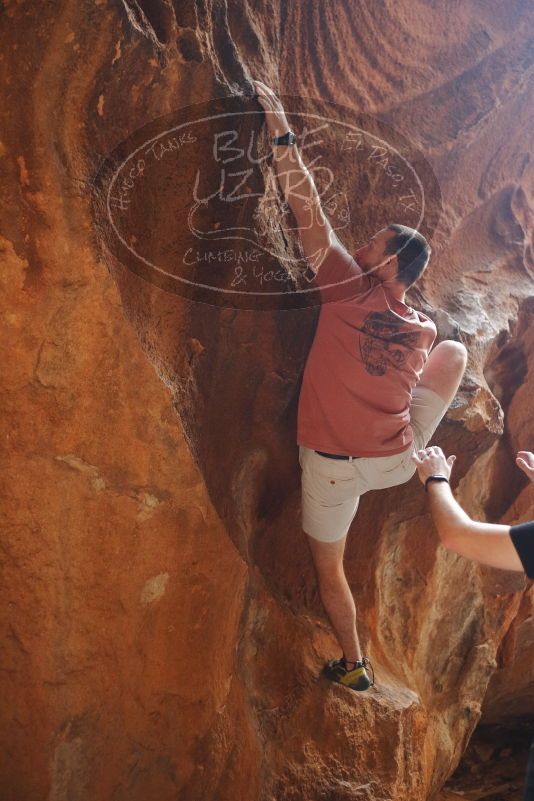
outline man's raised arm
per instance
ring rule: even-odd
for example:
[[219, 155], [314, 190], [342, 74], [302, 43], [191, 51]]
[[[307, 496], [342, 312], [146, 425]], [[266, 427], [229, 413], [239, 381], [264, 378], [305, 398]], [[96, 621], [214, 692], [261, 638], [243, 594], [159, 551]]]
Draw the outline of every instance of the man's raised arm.
[[[303, 161], [296, 145], [275, 145], [273, 159], [278, 180], [286, 200], [296, 220], [305, 257], [312, 269], [316, 272], [329, 251], [333, 248], [340, 255], [350, 256], [339, 240], [323, 210], [320, 198], [311, 175]], [[253, 81], [260, 103], [265, 111], [270, 136], [281, 136], [290, 129], [281, 103], [273, 91], [260, 81]]]
[[332, 245], [343, 248], [323, 210], [320, 198], [311, 175], [303, 161], [296, 145], [290, 146], [276, 146], [273, 159], [277, 176], [286, 200], [292, 211], [297, 223], [300, 238], [305, 256], [311, 268], [316, 272], [322, 263], [327, 252]]

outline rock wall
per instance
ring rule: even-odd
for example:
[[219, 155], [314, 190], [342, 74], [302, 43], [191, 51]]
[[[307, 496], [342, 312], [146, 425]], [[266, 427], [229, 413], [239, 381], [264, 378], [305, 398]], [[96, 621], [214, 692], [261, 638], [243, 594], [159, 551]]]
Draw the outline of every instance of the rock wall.
[[[310, 103], [333, 103], [392, 127], [428, 159], [440, 189], [442, 209], [432, 234], [432, 266], [410, 302], [434, 314], [441, 335], [462, 338], [471, 353], [466, 379], [434, 441], [457, 454], [457, 493], [471, 513], [495, 520], [532, 517], [532, 492], [513, 468], [513, 451], [534, 441], [528, 398], [532, 375], [533, 184], [532, 175], [534, 16], [528, 2], [293, 4], [97, 0], [93, 3], [6, 3], [1, 34], [4, 74], [0, 152], [3, 170], [1, 219], [4, 365], [3, 575], [2, 754], [1, 782], [5, 799], [252, 801], [431, 799], [456, 767], [485, 706], [495, 720], [525, 693], [530, 673], [510, 688], [506, 668], [531, 648], [525, 629], [530, 599], [522, 576], [478, 568], [439, 547], [416, 477], [407, 486], [364, 496], [347, 545], [347, 572], [355, 594], [364, 649], [374, 663], [378, 686], [362, 698], [317, 678], [323, 661], [338, 652], [320, 603], [299, 515], [299, 472], [294, 430], [299, 383], [317, 316], [317, 301], [291, 305], [293, 275], [285, 299], [255, 308], [172, 291], [112, 251], [95, 176], [106, 158], [163, 117], [188, 116], [195, 105], [218, 101], [222, 110], [258, 112], [249, 80], [252, 76]], [[151, 247], [170, 259], [197, 242], [180, 209], [180, 188], [170, 172], [159, 181], [164, 194], [140, 193], [133, 213]], [[240, 224], [250, 225], [256, 209], [273, 265], [298, 252], [297, 234], [279, 226], [280, 204], [267, 197], [273, 169], [266, 161], [250, 177], [251, 200], [237, 206]], [[189, 182], [207, 158], [214, 122], [189, 150], [178, 177]], [[365, 226], [346, 226], [343, 239], [351, 249], [384, 221], [381, 203], [367, 204]], [[353, 208], [373, 191], [345, 161], [337, 173]], [[243, 132], [266, 136], [257, 113], [243, 122]]]

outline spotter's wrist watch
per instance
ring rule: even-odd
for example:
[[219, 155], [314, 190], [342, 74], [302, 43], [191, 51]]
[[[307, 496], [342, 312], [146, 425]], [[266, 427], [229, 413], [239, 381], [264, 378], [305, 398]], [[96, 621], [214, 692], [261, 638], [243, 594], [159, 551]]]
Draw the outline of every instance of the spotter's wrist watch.
[[292, 145], [296, 144], [296, 136], [294, 132], [289, 129], [284, 135], [272, 138], [272, 145]]
[[433, 474], [433, 475], [428, 476], [425, 482], [425, 491], [429, 492], [428, 491], [428, 486], [429, 482], [435, 481], [440, 482], [445, 482], [450, 483], [448, 478], [446, 476], [437, 474]]

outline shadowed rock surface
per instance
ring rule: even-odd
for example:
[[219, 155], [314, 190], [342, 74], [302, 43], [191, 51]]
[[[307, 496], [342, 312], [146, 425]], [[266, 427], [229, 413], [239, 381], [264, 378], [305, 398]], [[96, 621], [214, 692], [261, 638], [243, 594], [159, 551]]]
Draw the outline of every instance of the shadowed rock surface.
[[[490, 722], [532, 712], [532, 590], [521, 575], [476, 567], [439, 547], [417, 478], [401, 488], [364, 495], [347, 544], [347, 573], [356, 597], [362, 641], [377, 673], [377, 686], [362, 697], [317, 678], [323, 661], [339, 654], [320, 604], [300, 520], [296, 409], [300, 380], [317, 318], [317, 298], [291, 305], [301, 284], [290, 268], [280, 301], [249, 307], [205, 293], [177, 293], [112, 249], [93, 179], [110, 153], [128, 151], [135, 136], [214, 100], [221, 111], [257, 112], [250, 76], [313, 105], [338, 104], [343, 121], [362, 113], [397, 132], [430, 163], [441, 192], [442, 212], [431, 227], [433, 254], [430, 269], [408, 302], [433, 315], [441, 338], [461, 338], [471, 357], [463, 386], [433, 441], [458, 455], [455, 477], [458, 498], [472, 515], [511, 522], [532, 518], [533, 489], [513, 465], [516, 448], [532, 448], [533, 189], [534, 14], [529, 3], [310, 3], [302, 4], [96, 0], [95, 4], [7, 2], [0, 34], [4, 75], [0, 152], [3, 170], [1, 220], [4, 368], [2, 693], [3, 697], [1, 783], [5, 800], [220, 801], [376, 801], [432, 799], [457, 766], [484, 709]], [[217, 123], [206, 123], [179, 166], [159, 175], [159, 192], [138, 193], [125, 249], [143, 246], [169, 263], [197, 242], [179, 199], [207, 160]], [[221, 212], [221, 225], [257, 223], [268, 269], [279, 268], [299, 255], [298, 237], [280, 221], [282, 203], [272, 197], [273, 169], [265, 159], [250, 176], [251, 198]], [[335, 162], [337, 189], [347, 197], [352, 217], [340, 237], [351, 251], [386, 221], [382, 196], [357, 159]], [[251, 114], [239, 128], [267, 152], [267, 138], [260, 115]], [[200, 264], [184, 276], [199, 282]], [[238, 239], [233, 253], [249, 247]]]
[[523, 801], [525, 777], [530, 742], [534, 732], [532, 724], [517, 720], [513, 728], [509, 729], [501, 725], [482, 725], [478, 727], [470, 741], [460, 766], [437, 797], [437, 801], [483, 801]]

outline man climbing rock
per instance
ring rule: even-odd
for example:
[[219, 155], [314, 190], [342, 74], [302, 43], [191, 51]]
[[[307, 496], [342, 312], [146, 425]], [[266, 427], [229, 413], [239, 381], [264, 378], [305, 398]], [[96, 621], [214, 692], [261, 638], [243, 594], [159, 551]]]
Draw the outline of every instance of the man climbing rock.
[[458, 341], [443, 341], [430, 352], [438, 332], [431, 318], [405, 304], [405, 294], [426, 269], [431, 252], [422, 234], [401, 224], [387, 224], [352, 256], [342, 245], [324, 213], [313, 179], [302, 161], [279, 98], [263, 83], [254, 81], [258, 99], [264, 110], [273, 147], [273, 161], [281, 188], [297, 222], [304, 255], [314, 273], [322, 302], [317, 328], [306, 363], [299, 400], [297, 438], [302, 476], [302, 524], [314, 561], [321, 599], [343, 652], [341, 658], [329, 661], [323, 670], [327, 678], [359, 691], [368, 689], [372, 682], [367, 672], [368, 659], [363, 657], [357, 632], [355, 603], [342, 566], [347, 535], [363, 493], [399, 485], [411, 479], [417, 468], [411, 458], [414, 451], [425, 447], [457, 392], [467, 361], [466, 347]]

